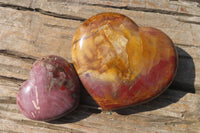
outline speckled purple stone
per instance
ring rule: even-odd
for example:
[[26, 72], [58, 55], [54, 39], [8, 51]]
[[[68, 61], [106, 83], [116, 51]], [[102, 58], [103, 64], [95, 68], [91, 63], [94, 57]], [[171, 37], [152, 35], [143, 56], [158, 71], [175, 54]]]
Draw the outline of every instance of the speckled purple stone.
[[17, 96], [17, 103], [20, 110], [25, 116], [31, 119], [36, 120], [40, 120], [47, 121], [56, 119], [61, 117], [65, 115], [74, 110], [77, 106], [79, 102], [80, 92], [80, 85], [78, 77], [72, 65], [62, 58], [57, 56], [48, 56], [36, 61], [33, 66], [30, 73], [30, 79], [23, 83]]

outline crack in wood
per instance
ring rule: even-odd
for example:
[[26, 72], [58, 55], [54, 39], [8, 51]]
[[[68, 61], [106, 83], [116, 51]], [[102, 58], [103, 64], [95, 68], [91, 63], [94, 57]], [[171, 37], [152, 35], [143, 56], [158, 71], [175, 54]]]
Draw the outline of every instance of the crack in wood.
[[97, 4], [81, 3], [80, 4], [84, 5], [97, 6], [107, 8], [113, 8], [120, 9], [131, 10], [136, 11], [149, 12], [163, 14], [169, 15], [180, 16], [195, 16], [200, 17], [200, 15], [195, 15], [187, 13], [183, 13], [174, 11], [170, 11], [159, 9], [153, 9], [141, 7], [137, 7], [123, 6], [115, 6], [109, 5]]
[[[121, 9], [137, 11], [145, 12], [149, 12], [163, 14], [179, 16], [195, 16], [200, 17], [200, 15], [195, 15], [187, 13], [183, 13], [175, 11], [170, 11], [158, 9], [154, 9], [139, 7], [122, 6], [102, 5], [104, 4], [92, 4], [81, 2], [78, 4], [93, 6], [95, 6], [107, 8], [112, 8]], [[13, 9], [25, 11], [32, 11], [40, 13], [44, 15], [52, 16], [57, 18], [68, 19], [80, 21], [85, 21], [86, 19], [81, 17], [64, 14], [61, 14], [53, 12], [42, 10], [44, 9], [36, 8], [26, 7], [15, 5], [10, 4], [6, 4], [2, 2], [0, 2], [0, 7], [12, 8]]]
[[0, 97], [0, 103], [3, 104], [1, 103], [5, 104], [3, 103], [8, 104], [16, 104], [16, 97], [12, 97], [8, 96], [9, 97]]
[[0, 3], [0, 7], [10, 8], [12, 9], [26, 11], [32, 11], [37, 12], [44, 15], [51, 16], [58, 18], [67, 19], [80, 21], [84, 21], [87, 19], [79, 17], [75, 16], [68, 15], [64, 14], [60, 14], [53, 12], [43, 10], [39, 8], [34, 8], [26, 7], [15, 5], [9, 4], [5, 4], [1, 2]]
[[[52, 28], [64, 29], [69, 30], [76, 30], [77, 28], [67, 26], [63, 26], [59, 25], [51, 24], [44, 23], [44, 26]], [[67, 35], [70, 37], [72, 36]]]
[[40, 13], [44, 15], [52, 16], [58, 18], [67, 19], [80, 21], [84, 21], [87, 19], [79, 17], [75, 16], [68, 15], [64, 14], [60, 14], [48, 11], [43, 10], [39, 8], [35, 8], [35, 11]]
[[1, 75], [0, 76], [0, 81], [1, 79], [8, 80], [14, 82], [18, 82], [20, 85], [22, 81], [23, 82], [26, 80], [14, 77], [9, 77]]
[[200, 22], [194, 21], [184, 20], [180, 19], [176, 19], [177, 21], [186, 23], [193, 24], [200, 25]]
[[189, 47], [200, 48], [200, 46], [188, 44], [176, 43], [174, 43], [176, 47], [177, 46], [182, 46]]
[[31, 57], [30, 55], [26, 55], [23, 53], [21, 53], [14, 51], [4, 49], [0, 49], [0, 55], [2, 55], [15, 58], [21, 59], [26, 61], [32, 63], [38, 58], [36, 57]]
[[0, 7], [12, 8], [13, 9], [27, 11], [34, 11], [34, 9], [33, 8], [20, 6], [10, 4], [6, 4], [2, 2], [0, 2]]

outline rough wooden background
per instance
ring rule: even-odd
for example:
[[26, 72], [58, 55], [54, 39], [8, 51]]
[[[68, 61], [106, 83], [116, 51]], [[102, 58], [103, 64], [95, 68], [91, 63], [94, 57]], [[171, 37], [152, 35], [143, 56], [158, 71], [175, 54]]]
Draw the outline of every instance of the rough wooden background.
[[[200, 0], [104, 0], [12, 0], [0, 0], [0, 132], [19, 133], [44, 133], [83, 132], [96, 133], [94, 132], [113, 133], [200, 133]], [[116, 12], [124, 14], [128, 16], [132, 19], [140, 26], [149, 26], [157, 28], [165, 32], [173, 41], [178, 51], [179, 59], [178, 71], [175, 79], [172, 85], [160, 96], [154, 100], [148, 103], [110, 113], [100, 111], [93, 100], [83, 91], [81, 103], [77, 110], [69, 115], [50, 123], [33, 121], [25, 118], [17, 109], [15, 98], [21, 83], [28, 78], [29, 73], [31, 66], [34, 61], [42, 56], [53, 54], [61, 56], [71, 62], [71, 53], [70, 51], [72, 38], [77, 28], [83, 21], [91, 16], [102, 12]]]

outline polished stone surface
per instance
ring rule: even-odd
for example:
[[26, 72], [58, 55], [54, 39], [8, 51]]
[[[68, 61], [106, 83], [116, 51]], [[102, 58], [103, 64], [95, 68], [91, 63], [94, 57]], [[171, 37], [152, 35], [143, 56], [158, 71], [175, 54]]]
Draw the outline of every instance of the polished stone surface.
[[17, 103], [20, 110], [25, 116], [29, 118], [34, 120], [38, 120], [47, 121], [56, 119], [61, 117], [64, 115], [69, 113], [75, 109], [79, 103], [80, 91], [80, 86], [78, 76], [75, 71], [72, 65], [62, 58], [57, 56], [49, 56], [38, 60], [33, 64], [30, 74], [30, 78], [21, 85], [20, 90], [17, 96]]
[[129, 18], [123, 15], [115, 13], [102, 13], [94, 16], [85, 21], [78, 29], [73, 39], [72, 54], [72, 59], [76, 69], [83, 84], [89, 93], [102, 108], [106, 110], [120, 108], [144, 102], [155, 97], [165, 90], [171, 82], [175, 73], [177, 65], [177, 57], [175, 48], [170, 38], [160, 30], [149, 27], [139, 27]]

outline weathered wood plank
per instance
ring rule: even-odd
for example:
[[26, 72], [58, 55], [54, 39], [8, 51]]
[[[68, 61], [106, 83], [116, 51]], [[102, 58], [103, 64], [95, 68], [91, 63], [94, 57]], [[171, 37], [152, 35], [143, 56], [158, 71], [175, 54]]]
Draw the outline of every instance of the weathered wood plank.
[[[200, 10], [198, 1], [170, 0], [157, 1], [149, 0], [116, 0], [118, 1], [108, 0], [104, 1], [98, 0], [40, 0], [22, 0], [18, 1], [12, 0], [0, 0], [0, 93], [0, 132], [42, 132], [50, 133], [56, 132], [60, 133], [65, 132], [92, 132], [114, 132], [118, 133], [129, 132], [147, 133], [151, 132], [168, 133], [198, 133], [200, 130], [200, 116], [199, 112], [200, 108], [200, 77], [200, 31]], [[21, 83], [28, 78], [30, 68], [32, 63], [39, 57], [51, 54], [55, 54], [63, 57], [71, 62], [71, 40], [76, 30], [82, 21], [97, 13], [106, 12], [118, 12], [128, 16], [141, 26], [151, 26], [162, 30], [170, 36], [175, 43], [180, 58], [177, 74], [173, 84], [170, 88], [178, 89], [183, 91], [168, 90], [163, 94], [154, 100], [148, 103], [110, 113], [106, 112], [101, 112], [89, 95], [83, 90], [81, 97], [81, 104], [78, 109], [69, 115], [50, 123], [33, 121], [27, 119], [18, 111], [15, 99]], [[188, 92], [198, 93], [196, 94], [186, 93]]]
[[0, 97], [10, 96], [11, 97], [16, 97], [17, 94], [21, 84], [23, 81], [22, 81], [15, 79], [11, 79], [3, 77], [0, 76], [0, 90], [1, 94], [0, 92]]
[[[34, 0], [22, 0], [18, 1], [12, 0], [0, 0], [1, 4], [5, 6], [13, 5], [18, 6], [22, 6], [28, 8], [43, 8], [43, 6], [47, 6], [56, 5], [59, 3], [66, 6], [72, 6], [72, 7], [85, 4], [86, 5], [93, 5], [100, 6], [117, 8], [130, 10], [134, 10], [150, 12], [159, 12], [164, 14], [183, 15], [190, 15], [190, 16], [194, 15], [199, 16], [198, 12], [200, 11], [199, 6], [200, 1], [198, 0], [192, 0], [194, 1], [188, 0], [161, 0], [163, 1], [155, 0], [128, 0], [130, 1], [124, 0], [108, 0], [104, 1], [100, 0], [72, 0], [44, 0], [40, 1]], [[71, 8], [72, 10], [76, 10], [77, 9]], [[45, 5], [41, 4], [45, 3]]]
[[[101, 6], [102, 5], [107, 4], [112, 5], [116, 5], [120, 6], [127, 3], [129, 5], [127, 1], [89, 1], [85, 0], [86, 4], [82, 5], [82, 4], [76, 1], [77, 2], [71, 2], [67, 3], [63, 1], [55, 1], [53, 0], [49, 1], [43, 0], [45, 1], [38, 1], [32, 4], [35, 4], [34, 8], [42, 9], [42, 10], [54, 12], [60, 14], [64, 14], [78, 17], [82, 17], [85, 19], [95, 14], [103, 12], [118, 12], [124, 14], [125, 14], [130, 17], [140, 25], [145, 26], [152, 26], [161, 29], [167, 33], [174, 41], [175, 43], [193, 45], [197, 44], [199, 47], [199, 43], [197, 40], [200, 36], [198, 33], [196, 37], [191, 34], [195, 34], [196, 25], [190, 25], [193, 24], [198, 24], [200, 23], [199, 18], [199, 16], [198, 17], [183, 15], [174, 14], [170, 15], [171, 14], [166, 12], [163, 16], [162, 12], [153, 12], [155, 11], [149, 12], [141, 11], [141, 12], [133, 10], [126, 9], [126, 8], [122, 10], [117, 8]], [[199, 15], [200, 14], [200, 8], [198, 8], [192, 4], [191, 5], [191, 9], [196, 12], [195, 13]], [[162, 7], [161, 4], [165, 5], [171, 2], [167, 1], [161, 2], [154, 1], [154, 4], [161, 5], [157, 7]], [[190, 2], [178, 2], [180, 7], [181, 3], [183, 4], [181, 5], [188, 7], [188, 3], [190, 5]], [[145, 6], [145, 10], [148, 4], [143, 4], [146, 3], [151, 3], [152, 1], [146, 2], [148, 1], [144, 1], [140, 3], [140, 4]], [[188, 35], [187, 39], [184, 38], [185, 35]], [[99, 6], [99, 4], [95, 5], [94, 3], [101, 3]], [[177, 6], [175, 10], [176, 10], [180, 9]], [[155, 19], [158, 18], [160, 19]]]
[[[64, 16], [62, 17], [72, 16], [75, 18], [81, 18], [86, 19], [91, 16], [97, 13], [108, 11], [117, 12], [125, 14], [132, 18], [137, 23], [142, 26], [152, 26], [160, 29], [167, 33], [173, 40], [175, 43], [179, 44], [192, 45], [199, 46], [200, 44], [198, 39], [200, 36], [199, 32], [196, 31], [198, 31], [200, 26], [194, 23], [199, 23], [199, 17], [183, 16], [178, 16], [168, 15], [158, 14], [146, 12], [140, 12], [127, 10], [123, 10], [112, 8], [108, 8], [92, 6], [82, 5], [81, 5], [76, 8], [79, 8], [77, 12], [80, 12], [78, 13], [70, 10], [66, 7], [67, 8], [64, 8], [60, 5], [53, 4], [52, 11], [54, 8], [60, 10], [55, 13], [59, 13], [60, 15], [59, 17]], [[44, 12], [39, 10], [41, 13], [48, 14], [50, 15], [51, 13]], [[47, 4], [43, 4], [41, 5], [45, 5]], [[56, 14], [51, 14], [54, 15]], [[155, 19], [158, 18], [160, 19]]]
[[10, 57], [3, 55], [0, 54], [0, 64], [1, 68], [0, 71], [1, 75], [8, 77], [13, 77], [21, 79], [28, 78], [27, 75], [29, 72], [31, 68], [33, 62], [32, 61], [22, 60], [24, 59], [19, 59], [11, 57]]
[[[55, 13], [77, 17], [81, 17], [85, 19], [95, 14], [103, 12], [118, 12], [126, 15], [133, 19], [138, 24], [142, 26], [150, 26], [158, 28], [164, 31], [172, 38], [175, 43], [199, 46], [200, 44], [197, 38], [199, 38], [200, 34], [196, 33], [198, 31], [200, 22], [199, 20], [199, 16], [194, 17], [194, 16], [181, 15], [175, 14], [170, 15], [170, 13], [163, 14], [158, 12], [147, 12], [124, 9], [109, 7], [100, 6], [93, 4], [90, 5], [86, 4], [82, 5], [77, 2], [71, 2], [72, 4], [64, 2], [58, 1], [49, 1], [43, 0], [45, 1], [38, 1], [32, 4], [36, 4], [33, 8], [41, 9], [44, 11], [50, 11]], [[195, 12], [200, 15], [200, 8], [195, 7], [191, 6], [192, 10], [197, 9]], [[127, 3], [125, 2], [115, 2], [118, 5], [121, 5], [118, 3]], [[103, 1], [104, 4], [108, 3], [110, 2], [108, 2]], [[92, 1], [90, 1], [86, 3], [90, 3]], [[109, 4], [113, 4], [114, 2], [112, 2]], [[187, 38], [183, 37], [187, 35]], [[184, 6], [185, 2], [183, 2]], [[161, 3], [160, 1], [159, 4]]]
[[[126, 9], [126, 8], [122, 10], [120, 8], [108, 7], [102, 6], [98, 4], [93, 4], [100, 2], [101, 4], [105, 4], [105, 5], [109, 3], [111, 4], [116, 3], [113, 5], [119, 5], [123, 3], [128, 3], [125, 1], [117, 1], [119, 2], [113, 1], [114, 2], [109, 1], [105, 2], [106, 1], [86, 1], [80, 2], [79, 0], [77, 1], [69, 1], [63, 0], [59, 1], [49, 0], [45, 0], [41, 1], [33, 1], [31, 5], [31, 9], [35, 10], [38, 12], [59, 17], [64, 17], [73, 19], [79, 19], [81, 20], [86, 19], [91, 16], [97, 13], [106, 12], [117, 12], [122, 13], [130, 17], [140, 25], [145, 26], [152, 26], [160, 29], [164, 31], [172, 38], [175, 43], [199, 46], [199, 42], [198, 38], [200, 37], [200, 34], [196, 33], [198, 31], [200, 22], [199, 19], [200, 16], [184, 15], [183, 13], [182, 15], [176, 14], [171, 14], [167, 12], [164, 14], [158, 12], [150, 11], [149, 12]], [[189, 13], [193, 11], [197, 14], [200, 14], [200, 8], [196, 5], [199, 3], [195, 2], [175, 1], [170, 2], [169, 0], [161, 2], [153, 1], [143, 1], [139, 4], [144, 5], [148, 7], [148, 4], [144, 4], [143, 2], [148, 3], [154, 2], [153, 3], [157, 3], [158, 7], [162, 7], [162, 5], [165, 5], [171, 3], [172, 3], [173, 6], [175, 2], [178, 6], [176, 9], [177, 10], [180, 5], [184, 6], [189, 7], [193, 10], [189, 11]], [[183, 36], [187, 36], [187, 38], [185, 37]], [[13, 3], [15, 2], [10, 2]], [[130, 3], [132, 2], [127, 2]], [[158, 18], [160, 19], [155, 19]]]
[[109, 0], [105, 1], [97, 0], [83, 0], [85, 1], [80, 1], [88, 4], [103, 6], [107, 6], [123, 8], [131, 10], [145, 11], [148, 12], [159, 12], [164, 14], [183, 15], [200, 15], [196, 12], [200, 11], [198, 7], [199, 4], [198, 1], [194, 1], [178, 0], [161, 0], [163, 1], [155, 0], [128, 0], [130, 1], [122, 0], [115, 1]]
[[69, 58], [71, 57], [70, 51], [71, 45], [71, 40], [74, 33], [76, 29], [80, 23], [79, 21], [65, 20], [60, 19], [43, 15], [39, 15], [38, 13], [30, 12], [17, 11], [12, 9], [0, 8], [0, 36], [0, 46], [1, 44], [0, 50], [5, 50], [5, 52], [19, 53], [22, 56], [27, 56], [35, 58], [51, 54], [55, 54]]
[[[178, 71], [174, 81], [174, 84], [170, 87], [173, 88], [174, 88], [188, 92], [193, 92], [200, 93], [199, 84], [200, 78], [199, 80], [200, 71], [198, 70], [200, 65], [199, 59], [193, 59], [186, 56], [187, 58], [182, 57], [180, 56], [178, 68]], [[6, 55], [1, 55], [1, 52], [0, 54], [0, 67], [1, 65], [0, 74], [1, 76], [6, 77], [14, 78], [18, 80], [22, 79], [22, 81], [28, 79], [31, 66], [34, 60], [32, 59], [26, 59], [15, 57], [10, 56]], [[0, 78], [0, 87], [1, 85], [5, 87], [6, 87], [5, 91], [9, 91], [10, 89], [11, 93], [13, 90], [8, 86], [3, 78]], [[11, 85], [12, 83], [14, 81], [11, 81]], [[3, 93], [1, 94], [4, 94], [4, 91], [2, 91]], [[186, 90], [182, 89], [185, 88], [186, 88]], [[197, 66], [195, 69], [195, 65]], [[183, 53], [183, 54], [187, 55], [184, 53]]]
[[28, 8], [32, 6], [31, 5], [33, 1], [34, 0], [19, 0], [21, 1], [17, 0], [18, 1], [14, 0], [0, 0], [0, 5], [3, 6], [10, 5], [14, 5]]
[[[71, 61], [71, 41], [74, 34], [76, 30], [81, 23], [80, 21], [74, 20], [57, 18], [50, 16], [41, 14], [36, 12], [28, 11], [17, 11], [13, 9], [7, 8], [0, 8], [0, 64], [1, 68], [0, 71], [0, 75], [8, 77], [12, 77], [24, 80], [28, 78], [30, 67], [34, 60], [42, 56], [53, 54], [61, 56], [70, 61]], [[188, 92], [194, 92], [195, 87], [197, 92], [199, 92], [200, 84], [200, 63], [199, 65], [200, 48], [193, 43], [188, 45], [184, 44], [176, 44], [178, 52], [180, 58], [178, 72], [174, 82], [176, 87], [182, 89], [186, 84]], [[174, 38], [175, 41], [184, 38], [188, 38], [187, 34], [182, 37], [180, 33], [176, 35], [180, 37]], [[171, 30], [175, 27], [171, 24], [169, 29], [172, 34], [175, 32]], [[160, 22], [165, 25], [167, 25], [166, 19]], [[180, 26], [177, 31], [185, 32]], [[200, 24], [195, 30], [200, 29]], [[194, 29], [187, 30], [191, 33]], [[193, 35], [198, 35], [199, 31], [197, 33]], [[143, 21], [138, 18], [138, 21]]]
[[[200, 71], [198, 70], [200, 65], [199, 63], [200, 63], [199, 59], [192, 60], [194, 59], [190, 58], [181, 58], [180, 56], [177, 74], [174, 81], [173, 86], [172, 84], [171, 88], [174, 88], [188, 92], [193, 92], [200, 93], [199, 83], [200, 79], [199, 80]], [[10, 57], [3, 55], [0, 54], [0, 67], [1, 65], [0, 74], [1, 76], [19, 79], [22, 79], [22, 81], [28, 79], [29, 75], [29, 72], [33, 61], [31, 59], [31, 61], [26, 59], [26, 60], [20, 58]], [[7, 86], [7, 85], [4, 79], [2, 78], [0, 78], [0, 85], [2, 85]], [[10, 90], [9, 85], [5, 90], [5, 91], [9, 91]], [[11, 92], [13, 91], [11, 88]], [[196, 69], [195, 67], [196, 64]], [[12, 80], [11, 83], [13, 82]], [[185, 91], [184, 89], [185, 87]]]
[[[80, 105], [78, 109], [69, 115], [57, 120], [50, 123], [42, 122], [38, 122], [26, 119], [18, 110], [16, 104], [8, 104], [2, 103], [0, 98], [0, 117], [1, 121], [5, 123], [6, 127], [5, 130], [8, 129], [13, 130], [18, 129], [14, 131], [21, 131], [19, 125], [23, 125], [23, 132], [29, 132], [32, 127], [35, 132], [44, 130], [44, 132], [53, 131], [57, 130], [61, 132], [67, 131], [76, 132], [92, 132], [90, 133], [99, 132], [107, 132], [109, 133], [114, 132], [118, 133], [127, 132], [138, 132], [147, 133], [151, 132], [153, 133], [157, 132], [161, 133], [165, 133], [169, 132], [174, 133], [198, 133], [200, 129], [199, 112], [200, 106], [200, 96], [194, 94], [171, 90], [167, 90], [166, 92], [154, 100], [148, 103], [141, 105], [120, 110], [116, 112], [102, 112], [96, 109], [85, 107], [84, 105]], [[12, 125], [12, 126], [8, 128], [8, 125]]]

